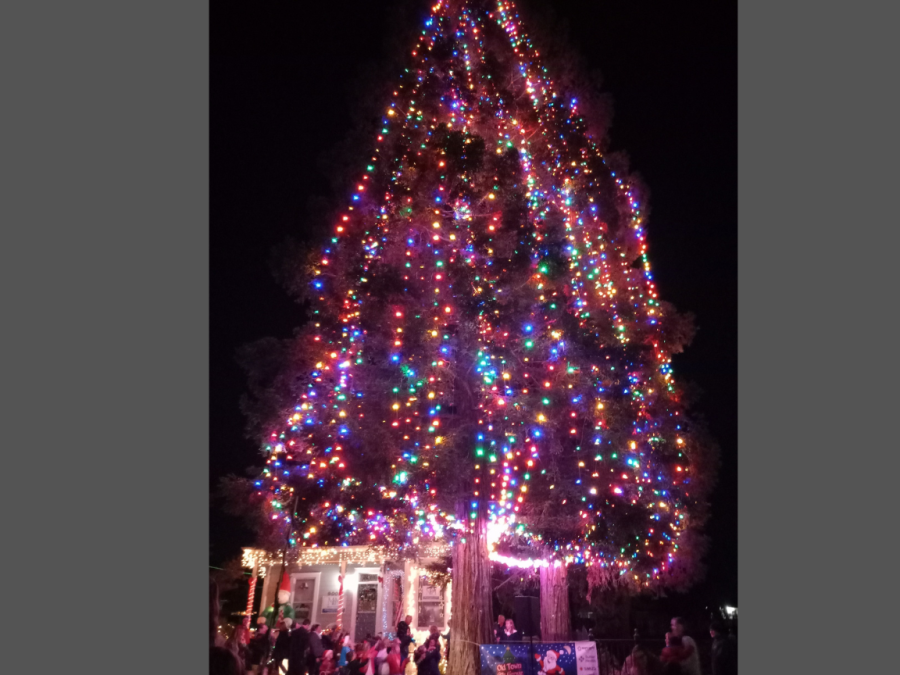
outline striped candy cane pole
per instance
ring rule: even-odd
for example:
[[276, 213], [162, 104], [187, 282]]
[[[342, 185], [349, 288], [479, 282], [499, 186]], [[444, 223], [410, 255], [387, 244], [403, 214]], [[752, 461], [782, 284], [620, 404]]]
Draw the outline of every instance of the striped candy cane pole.
[[246, 612], [248, 618], [252, 616], [253, 606], [255, 597], [255, 593], [257, 581], [258, 567], [258, 563], [254, 562], [253, 573], [250, 582], [248, 596], [248, 600]]
[[342, 625], [344, 609], [344, 580], [346, 569], [346, 561], [342, 560], [340, 565], [339, 586], [337, 616], [337, 620], [336, 622], [338, 631], [342, 631]]

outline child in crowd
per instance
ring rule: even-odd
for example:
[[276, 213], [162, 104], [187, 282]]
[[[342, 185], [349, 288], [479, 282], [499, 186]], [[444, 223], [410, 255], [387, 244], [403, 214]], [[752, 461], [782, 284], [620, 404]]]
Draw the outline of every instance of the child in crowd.
[[348, 675], [364, 675], [369, 664], [368, 649], [368, 644], [364, 642], [356, 645], [354, 657], [348, 664]]
[[333, 650], [328, 649], [323, 653], [319, 671], [320, 675], [332, 675], [336, 669], [336, 667]]
[[680, 663], [689, 656], [688, 649], [684, 646], [681, 638], [671, 633], [666, 633], [666, 646], [662, 651], [660, 655], [660, 660], [664, 665], [664, 672], [668, 674], [677, 674], [681, 672]]

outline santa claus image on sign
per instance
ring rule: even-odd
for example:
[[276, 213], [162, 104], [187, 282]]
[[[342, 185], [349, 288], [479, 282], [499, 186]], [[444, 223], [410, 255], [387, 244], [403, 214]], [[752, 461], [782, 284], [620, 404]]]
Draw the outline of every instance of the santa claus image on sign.
[[540, 655], [536, 653], [535, 658], [538, 662], [540, 668], [539, 675], [565, 675], [565, 671], [561, 667], [557, 665], [557, 662], [559, 655], [556, 651], [548, 650], [542, 659]]

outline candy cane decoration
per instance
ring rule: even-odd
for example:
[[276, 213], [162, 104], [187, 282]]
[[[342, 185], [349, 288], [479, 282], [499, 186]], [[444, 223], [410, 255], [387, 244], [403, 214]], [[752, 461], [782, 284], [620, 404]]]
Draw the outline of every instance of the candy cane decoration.
[[337, 618], [336, 624], [338, 631], [342, 631], [342, 622], [344, 610], [344, 577], [346, 569], [346, 561], [342, 560], [340, 564], [339, 587], [338, 599]]
[[258, 567], [258, 563], [254, 561], [253, 571], [249, 586], [248, 599], [246, 614], [249, 618], [252, 614], [257, 581]]

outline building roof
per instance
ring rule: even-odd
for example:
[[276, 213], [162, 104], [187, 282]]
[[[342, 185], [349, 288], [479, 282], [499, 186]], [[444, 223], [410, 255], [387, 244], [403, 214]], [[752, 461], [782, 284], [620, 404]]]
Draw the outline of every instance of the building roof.
[[[382, 564], [386, 561], [399, 560], [406, 556], [400, 556], [397, 551], [381, 546], [346, 546], [320, 547], [298, 547], [287, 552], [287, 561], [289, 565], [296, 564], [303, 566], [326, 564], [337, 564], [344, 562], [351, 564]], [[244, 548], [242, 561], [243, 567], [252, 568], [257, 565], [260, 576], [264, 576], [267, 568], [272, 565], [281, 564], [283, 557], [283, 551], [272, 552], [254, 548]], [[418, 547], [416, 558], [421, 559], [431, 559], [444, 557], [450, 554], [450, 548], [447, 544], [435, 543]]]

